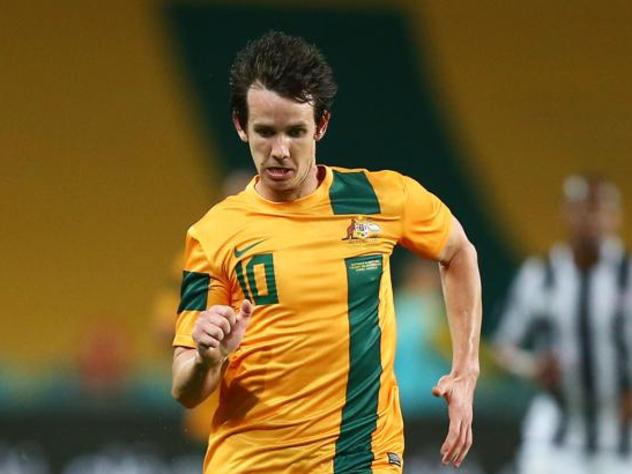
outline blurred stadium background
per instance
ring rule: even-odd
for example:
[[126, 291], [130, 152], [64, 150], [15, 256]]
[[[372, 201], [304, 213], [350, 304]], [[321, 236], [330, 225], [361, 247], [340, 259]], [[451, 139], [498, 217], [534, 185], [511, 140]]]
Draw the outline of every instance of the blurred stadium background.
[[[0, 375], [0, 473], [198, 473], [204, 447], [169, 394], [170, 350], [164, 315], [176, 309], [177, 261], [186, 228], [223, 194], [225, 176], [250, 166], [248, 150], [239, 143], [229, 120], [227, 76], [232, 56], [246, 41], [272, 28], [304, 36], [320, 46], [332, 64], [340, 88], [329, 133], [319, 150], [319, 161], [340, 166], [395, 169], [415, 177], [442, 197], [462, 221], [479, 250], [484, 286], [486, 335], [495, 328], [495, 310], [519, 261], [527, 254], [542, 251], [561, 234], [558, 223], [559, 189], [564, 176], [577, 171], [599, 172], [618, 183], [627, 202], [632, 171], [632, 62], [632, 3], [623, 0], [593, 1], [342, 1], [244, 1], [230, 2], [125, 0], [49, 2], [4, 2], [0, 19], [0, 122], [1, 316]], [[445, 428], [444, 407], [429, 394], [435, 376], [447, 367], [448, 346], [434, 269], [410, 267], [406, 254], [396, 254], [402, 356], [398, 360], [407, 428], [408, 472], [440, 472], [438, 450]], [[474, 452], [460, 472], [510, 473], [521, 414], [530, 389], [495, 370], [484, 349], [483, 374], [478, 395]], [[627, 220], [623, 234], [627, 243], [632, 236], [632, 221]]]

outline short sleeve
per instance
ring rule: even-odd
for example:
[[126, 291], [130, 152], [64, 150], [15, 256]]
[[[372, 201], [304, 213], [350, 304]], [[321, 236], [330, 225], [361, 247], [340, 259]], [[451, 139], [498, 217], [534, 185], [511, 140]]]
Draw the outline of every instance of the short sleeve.
[[495, 343], [516, 347], [520, 346], [534, 328], [537, 318], [544, 314], [545, 304], [544, 266], [541, 261], [533, 258], [525, 262], [512, 283], [501, 316], [500, 322], [496, 332], [493, 337]]
[[189, 229], [186, 239], [183, 271], [175, 334], [172, 346], [181, 346], [194, 348], [195, 344], [192, 338], [192, 331], [198, 316], [201, 312], [216, 304], [230, 304], [228, 286], [224, 277], [213, 270], [199, 240], [195, 236], [193, 230]]
[[[624, 346], [628, 355], [627, 359], [627, 372], [628, 380], [632, 382], [632, 282], [632, 258], [629, 258], [630, 262], [628, 262], [628, 273], [627, 284], [623, 291], [621, 303], [622, 304], [623, 328], [622, 333]], [[632, 391], [632, 385], [627, 389]]]
[[403, 180], [404, 202], [402, 212], [402, 233], [399, 243], [416, 254], [426, 258], [437, 259], [447, 240], [452, 226], [452, 214], [446, 205], [436, 196], [428, 191], [416, 181], [404, 175]]

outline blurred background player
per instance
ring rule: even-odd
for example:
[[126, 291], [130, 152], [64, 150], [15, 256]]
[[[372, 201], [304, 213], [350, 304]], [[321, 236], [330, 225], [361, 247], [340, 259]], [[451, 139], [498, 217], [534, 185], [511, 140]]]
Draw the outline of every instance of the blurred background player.
[[629, 285], [630, 260], [617, 234], [621, 221], [620, 193], [613, 184], [599, 177], [574, 175], [567, 178], [563, 185], [562, 220], [566, 230], [566, 241], [553, 246], [544, 258], [530, 258], [523, 265], [513, 284], [495, 340], [496, 353], [499, 363], [508, 370], [537, 384], [539, 391], [532, 403], [523, 426], [523, 443], [517, 460], [520, 474], [538, 474], [566, 472], [600, 474], [631, 472], [630, 444], [631, 394], [630, 390], [631, 362], [630, 325]]

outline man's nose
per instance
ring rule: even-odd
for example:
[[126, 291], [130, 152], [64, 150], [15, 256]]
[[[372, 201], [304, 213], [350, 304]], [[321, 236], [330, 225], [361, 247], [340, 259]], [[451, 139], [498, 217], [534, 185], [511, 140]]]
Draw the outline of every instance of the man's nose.
[[273, 158], [281, 160], [289, 158], [289, 142], [288, 138], [281, 134], [274, 138], [272, 145], [271, 154]]

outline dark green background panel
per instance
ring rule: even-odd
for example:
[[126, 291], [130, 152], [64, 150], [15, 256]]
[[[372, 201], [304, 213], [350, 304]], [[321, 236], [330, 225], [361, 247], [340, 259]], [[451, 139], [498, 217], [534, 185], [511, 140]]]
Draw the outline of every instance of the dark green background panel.
[[[321, 48], [330, 62], [339, 85], [339, 93], [334, 105], [332, 121], [326, 136], [319, 146], [317, 159], [322, 163], [350, 167], [365, 167], [371, 170], [394, 169], [415, 178], [444, 200], [463, 224], [479, 251], [487, 313], [503, 293], [513, 266], [513, 259], [499, 232], [499, 228], [481, 206], [476, 182], [464, 174], [459, 157], [444, 130], [419, 58], [405, 15], [395, 10], [360, 11], [336, 9], [266, 8], [176, 4], [167, 8], [168, 22], [179, 46], [178, 50], [193, 86], [192, 94], [199, 107], [205, 128], [221, 155], [221, 164], [209, 162], [210, 166], [221, 166], [226, 170], [251, 166], [248, 148], [239, 141], [230, 121], [228, 78], [229, 68], [235, 53], [250, 40], [271, 29], [301, 35]], [[486, 328], [493, 321], [487, 317]]]

